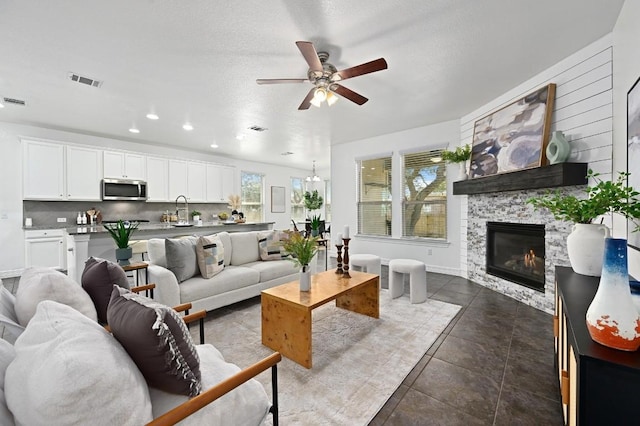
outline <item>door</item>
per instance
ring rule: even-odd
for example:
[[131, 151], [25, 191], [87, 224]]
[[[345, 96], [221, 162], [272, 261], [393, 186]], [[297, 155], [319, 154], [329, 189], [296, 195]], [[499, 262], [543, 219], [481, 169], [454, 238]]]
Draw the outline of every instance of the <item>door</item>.
[[66, 261], [65, 263], [64, 238], [62, 237], [57, 237], [53, 238], [45, 238], [25, 239], [25, 263], [27, 267], [33, 266], [54, 267], [61, 270], [65, 269]]

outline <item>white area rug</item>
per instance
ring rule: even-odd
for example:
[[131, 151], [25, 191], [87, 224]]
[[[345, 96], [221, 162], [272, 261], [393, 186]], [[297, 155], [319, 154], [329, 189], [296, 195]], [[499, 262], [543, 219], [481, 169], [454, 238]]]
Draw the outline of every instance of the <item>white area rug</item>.
[[[278, 388], [281, 425], [367, 425], [394, 392], [459, 310], [459, 306], [429, 299], [424, 304], [411, 304], [407, 296], [391, 300], [387, 290], [382, 288], [380, 298], [380, 320], [337, 308], [333, 302], [313, 310], [313, 368], [309, 370], [284, 357], [278, 365]], [[219, 310], [205, 325], [207, 343], [211, 343], [221, 351], [226, 360], [243, 368], [274, 352], [261, 344], [261, 319], [259, 303], [248, 303], [244, 306]], [[271, 398], [271, 370], [257, 376]], [[272, 417], [268, 416], [267, 424], [271, 424]]]

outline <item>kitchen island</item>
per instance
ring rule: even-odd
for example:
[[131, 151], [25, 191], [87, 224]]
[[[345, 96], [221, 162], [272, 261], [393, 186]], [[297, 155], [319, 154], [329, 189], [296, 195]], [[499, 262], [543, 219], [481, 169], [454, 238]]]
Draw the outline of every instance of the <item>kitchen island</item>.
[[[67, 237], [67, 274], [80, 284], [85, 261], [91, 256], [103, 258], [115, 261], [115, 243], [110, 235], [102, 225], [82, 226], [66, 227]], [[146, 240], [152, 238], [167, 238], [188, 235], [210, 235], [219, 232], [242, 232], [272, 229], [274, 222], [246, 223], [206, 222], [202, 225], [186, 226], [156, 222], [157, 223], [141, 223], [132, 235], [132, 240]]]

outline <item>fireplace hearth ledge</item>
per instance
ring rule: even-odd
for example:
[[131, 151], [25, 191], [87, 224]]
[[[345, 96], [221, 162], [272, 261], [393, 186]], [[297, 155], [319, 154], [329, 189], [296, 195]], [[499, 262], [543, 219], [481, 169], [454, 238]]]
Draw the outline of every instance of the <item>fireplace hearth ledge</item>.
[[520, 190], [549, 188], [566, 186], [583, 185], [587, 185], [587, 163], [559, 163], [559, 164], [488, 176], [461, 181], [453, 182], [453, 195], [469, 195]]

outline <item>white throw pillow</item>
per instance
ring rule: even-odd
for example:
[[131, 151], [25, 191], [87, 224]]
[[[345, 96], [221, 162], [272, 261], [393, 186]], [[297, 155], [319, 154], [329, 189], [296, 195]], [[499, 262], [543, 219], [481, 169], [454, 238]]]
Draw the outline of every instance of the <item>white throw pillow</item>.
[[[251, 379], [182, 421], [179, 425], [256, 425], [261, 424], [267, 416], [271, 404], [263, 387], [257, 380]], [[210, 344], [195, 345], [200, 359], [200, 368], [203, 392], [240, 371], [238, 366], [226, 362], [218, 350]], [[169, 393], [153, 388], [149, 388], [153, 409], [153, 416], [157, 417], [174, 408], [178, 405], [188, 400], [188, 397]]]
[[72, 307], [97, 323], [97, 311], [90, 297], [82, 287], [65, 274], [50, 268], [34, 267], [26, 269], [20, 279], [14, 307], [18, 322], [25, 328], [35, 313], [38, 303], [44, 300], [53, 300]]
[[165, 248], [165, 243], [163, 238], [153, 238], [148, 240], [147, 245], [147, 255], [148, 253], [150, 263], [166, 268], [167, 264]]
[[260, 260], [259, 252], [256, 235], [256, 232], [238, 232], [230, 234], [231, 242], [233, 246], [233, 251], [231, 257], [231, 265], [237, 266]]
[[15, 343], [16, 357], [8, 367], [5, 377], [5, 391], [7, 403], [18, 424], [29, 425], [59, 424], [98, 425], [138, 425], [148, 423], [152, 418], [152, 410], [146, 383], [142, 375], [120, 344], [96, 322], [89, 319], [72, 308], [53, 301], [44, 301], [39, 304], [36, 313], [23, 333]]

